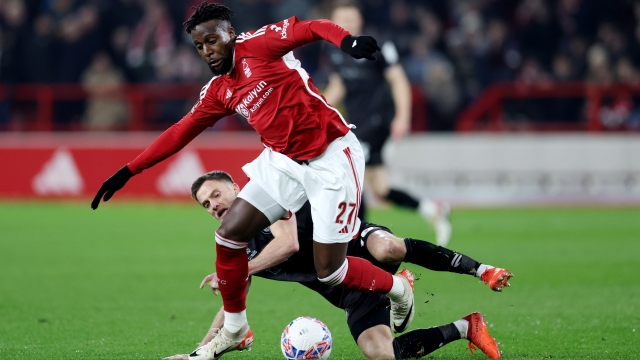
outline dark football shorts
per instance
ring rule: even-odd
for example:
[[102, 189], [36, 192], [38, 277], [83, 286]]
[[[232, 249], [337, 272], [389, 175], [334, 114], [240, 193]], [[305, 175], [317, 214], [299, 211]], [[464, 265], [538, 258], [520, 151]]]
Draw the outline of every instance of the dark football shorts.
[[385, 143], [390, 134], [388, 129], [382, 129], [382, 127], [379, 131], [366, 133], [360, 136], [356, 133], [357, 138], [360, 142], [363, 149], [365, 160], [365, 166], [374, 166], [383, 164], [382, 154], [382, 150]]
[[370, 116], [353, 122], [357, 127], [352, 130], [362, 145], [366, 166], [374, 166], [383, 164], [382, 154], [382, 150], [385, 143], [390, 136], [390, 127], [393, 116], [393, 112], [382, 110]]
[[[346, 314], [348, 326], [355, 341], [357, 342], [358, 337], [366, 330], [375, 326], [380, 325], [390, 326], [390, 300], [386, 295], [372, 292], [367, 292], [345, 291], [343, 298], [343, 306]], [[363, 258], [371, 262], [375, 265], [394, 275], [397, 271], [400, 265], [392, 265], [380, 263], [371, 256], [366, 246], [367, 239], [371, 233], [379, 229], [392, 233], [388, 228], [379, 225], [363, 222], [360, 228], [359, 238], [351, 240], [347, 254], [349, 256], [354, 256]]]

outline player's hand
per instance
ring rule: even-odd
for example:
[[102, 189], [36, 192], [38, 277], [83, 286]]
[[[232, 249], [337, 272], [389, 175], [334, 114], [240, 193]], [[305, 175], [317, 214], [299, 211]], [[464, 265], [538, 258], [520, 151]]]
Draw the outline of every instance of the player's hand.
[[373, 54], [377, 51], [381, 50], [376, 41], [373, 37], [365, 35], [359, 36], [355, 36], [347, 35], [341, 42], [340, 49], [354, 58], [357, 59], [365, 58], [369, 60], [376, 60], [376, 58]]
[[164, 360], [188, 360], [189, 358], [189, 354], [177, 354], [172, 356], [164, 358], [162, 359]]
[[103, 197], [105, 202], [109, 200], [113, 196], [115, 192], [121, 189], [133, 175], [133, 174], [126, 164], [124, 167], [119, 170], [105, 181], [100, 188], [93, 200], [90, 207], [94, 210], [98, 208], [99, 204]]
[[390, 127], [390, 131], [392, 140], [396, 141], [401, 139], [407, 135], [410, 131], [410, 120], [406, 120], [398, 117], [395, 117], [392, 121]]
[[214, 273], [209, 275], [204, 278], [200, 285], [200, 289], [202, 289], [205, 285], [205, 284], [209, 283], [209, 286], [214, 294], [214, 295], [218, 295], [219, 294], [219, 290], [217, 273]]

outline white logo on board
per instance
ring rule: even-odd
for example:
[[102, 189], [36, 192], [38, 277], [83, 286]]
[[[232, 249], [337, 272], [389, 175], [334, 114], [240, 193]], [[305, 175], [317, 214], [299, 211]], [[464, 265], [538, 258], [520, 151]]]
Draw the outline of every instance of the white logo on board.
[[62, 149], [58, 149], [53, 155], [50, 160], [45, 163], [42, 169], [34, 178], [32, 182], [32, 188], [35, 193], [39, 195], [79, 195], [83, 192], [84, 183], [71, 154], [68, 150]]
[[206, 172], [198, 154], [194, 151], [185, 151], [178, 154], [177, 158], [170, 164], [165, 172], [159, 177], [156, 185], [158, 191], [162, 194], [167, 196], [182, 195], [190, 196], [190, 190], [192, 182], [198, 177], [202, 175]]

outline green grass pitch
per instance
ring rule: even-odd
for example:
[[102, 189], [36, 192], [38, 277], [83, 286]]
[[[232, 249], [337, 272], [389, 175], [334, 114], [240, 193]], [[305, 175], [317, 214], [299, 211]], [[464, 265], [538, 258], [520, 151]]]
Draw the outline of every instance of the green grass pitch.
[[[0, 202], [0, 359], [153, 359], [193, 350], [208, 328], [222, 301], [205, 289], [197, 289], [202, 278], [214, 270], [214, 232], [218, 224], [194, 204], [174, 203], [133, 203], [115, 200], [92, 212], [87, 203]], [[416, 284], [416, 314], [411, 328], [435, 326], [456, 320], [474, 310], [485, 314], [492, 334], [501, 344], [504, 359], [640, 359], [640, 208], [518, 208], [512, 209], [460, 210], [453, 212], [454, 232], [450, 247], [485, 263], [508, 268], [513, 272], [512, 287], [496, 294], [471, 276], [432, 272], [408, 265], [420, 277]], [[248, 318], [256, 336], [253, 351], [224, 355], [230, 359], [280, 359], [279, 337], [287, 322], [303, 314], [318, 317], [328, 325], [334, 336], [332, 359], [362, 358], [346, 327], [344, 312], [327, 304], [321, 297], [298, 285], [255, 279], [248, 303]], [[388, 226], [401, 236], [433, 240], [433, 234], [415, 213], [398, 210], [371, 211], [371, 220]], [[463, 341], [455, 342], [429, 355], [428, 359], [474, 359]], [[487, 358], [477, 351], [475, 359]]]

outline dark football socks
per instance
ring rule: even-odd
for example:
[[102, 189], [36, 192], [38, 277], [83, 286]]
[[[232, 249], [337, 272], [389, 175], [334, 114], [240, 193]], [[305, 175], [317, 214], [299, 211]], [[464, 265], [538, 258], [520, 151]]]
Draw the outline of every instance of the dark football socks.
[[394, 189], [390, 189], [389, 193], [386, 195], [386, 199], [391, 202], [399, 206], [413, 209], [417, 209], [419, 205], [419, 201], [415, 198], [408, 194], [402, 191]]
[[431, 270], [438, 271], [444, 271], [470, 275], [475, 276], [480, 263], [469, 257], [451, 250], [431, 243], [426, 241], [407, 238], [405, 240], [407, 250], [404, 262], [412, 263]]
[[460, 333], [454, 324], [450, 323], [451, 324], [424, 329], [417, 329], [397, 337], [393, 340], [394, 353], [396, 359], [409, 359], [422, 357], [453, 341], [460, 339]]

